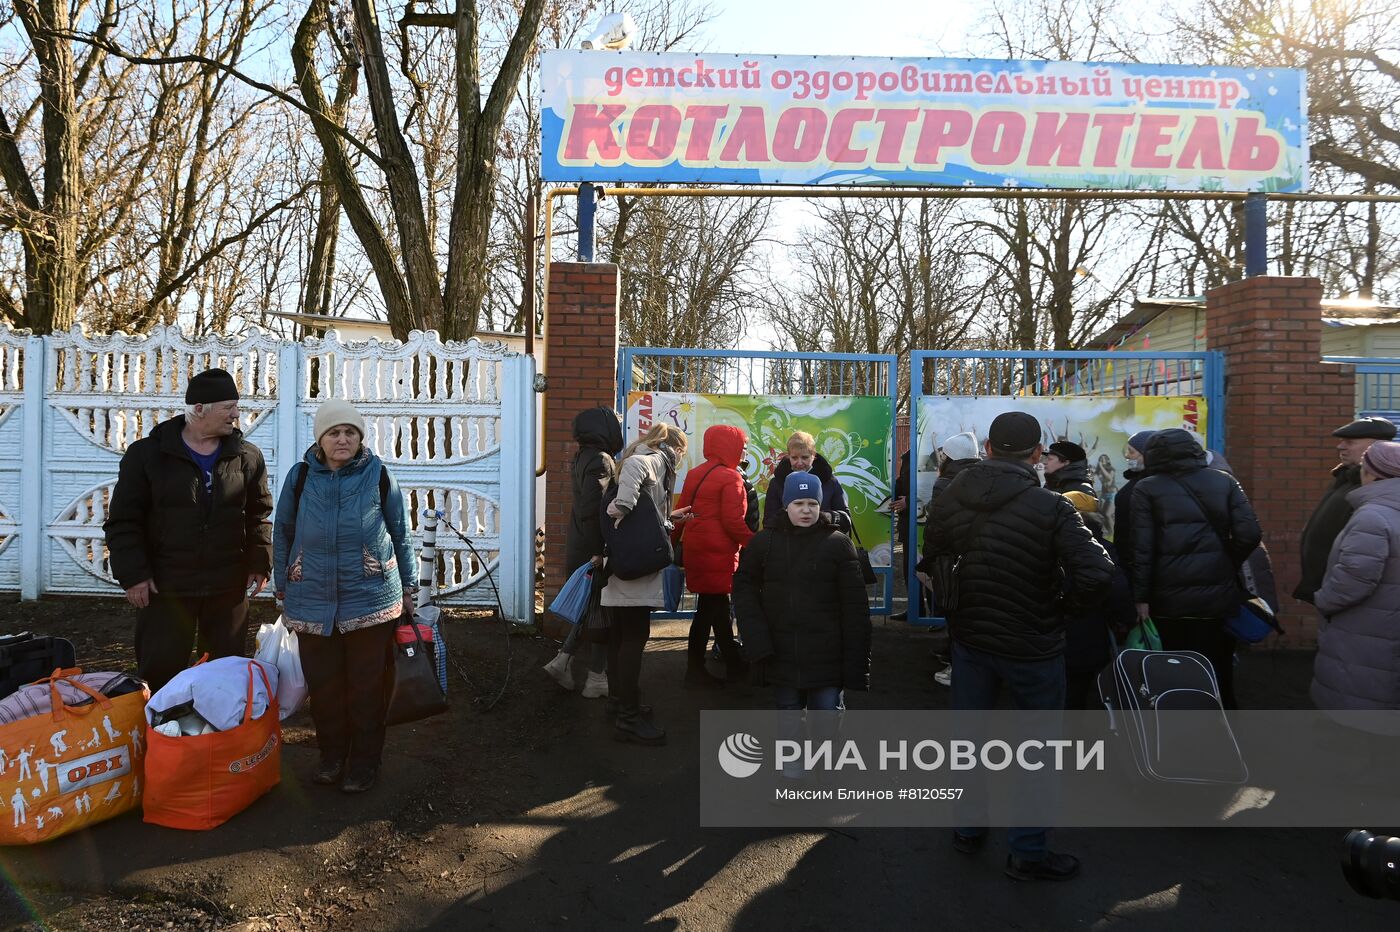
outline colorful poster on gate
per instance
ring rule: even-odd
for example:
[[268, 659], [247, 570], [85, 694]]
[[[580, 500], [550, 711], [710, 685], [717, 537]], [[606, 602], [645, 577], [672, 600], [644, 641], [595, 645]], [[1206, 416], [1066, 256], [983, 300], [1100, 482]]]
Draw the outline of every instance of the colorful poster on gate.
[[797, 430], [813, 434], [819, 454], [829, 462], [846, 495], [854, 524], [875, 565], [888, 566], [891, 562], [891, 524], [887, 505], [893, 485], [891, 477], [892, 407], [888, 397], [820, 396], [775, 396], [634, 392], [629, 395], [625, 423], [629, 443], [659, 421], [681, 428], [689, 438], [688, 460], [683, 465], [674, 490], [679, 497], [687, 468], [704, 463], [703, 436], [706, 429], [721, 424], [736, 426], [747, 433], [746, 467], [740, 468], [757, 490], [762, 509], [773, 470], [785, 454], [788, 438]]
[[549, 182], [826, 185], [918, 185], [1111, 189], [1293, 192], [1309, 186], [1305, 71], [1295, 69], [1203, 67], [1157, 64], [577, 51], [559, 49], [542, 55], [542, 175]]
[[1132, 465], [1126, 456], [1127, 439], [1139, 431], [1183, 428], [1198, 434], [1203, 448], [1207, 434], [1207, 404], [1202, 396], [1078, 397], [1033, 398], [923, 396], [918, 419], [920, 469], [918, 490], [921, 501], [927, 500], [936, 471], [936, 451], [947, 437], [966, 431], [975, 432], [979, 445], [985, 443], [987, 428], [996, 416], [1011, 409], [1031, 413], [1041, 422], [1044, 445], [1063, 439], [1082, 445], [1088, 454], [1089, 478], [1097, 494], [1110, 539], [1115, 518], [1113, 503], [1117, 490], [1125, 482], [1124, 473]]

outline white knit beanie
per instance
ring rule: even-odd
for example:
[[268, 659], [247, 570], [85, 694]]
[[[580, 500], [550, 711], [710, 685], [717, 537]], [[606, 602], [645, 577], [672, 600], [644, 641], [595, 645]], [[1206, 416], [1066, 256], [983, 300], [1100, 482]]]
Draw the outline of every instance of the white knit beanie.
[[957, 460], [976, 459], [980, 457], [980, 449], [976, 435], [972, 432], [962, 432], [946, 438], [942, 446], [943, 451], [950, 460]]
[[326, 400], [318, 409], [314, 418], [314, 430], [315, 440], [318, 444], [325, 433], [338, 425], [348, 425], [353, 427], [359, 432], [362, 442], [367, 434], [363, 418], [348, 401], [337, 399]]

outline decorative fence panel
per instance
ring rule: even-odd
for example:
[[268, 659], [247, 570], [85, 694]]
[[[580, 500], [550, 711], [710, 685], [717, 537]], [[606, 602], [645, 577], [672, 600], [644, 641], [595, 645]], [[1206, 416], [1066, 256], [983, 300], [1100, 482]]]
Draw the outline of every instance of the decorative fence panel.
[[506, 616], [530, 621], [533, 602], [533, 360], [509, 352], [501, 344], [441, 343], [435, 334], [413, 333], [407, 342], [343, 342], [336, 336], [293, 343], [259, 331], [237, 339], [187, 340], [178, 330], [161, 328], [145, 336], [90, 337], [78, 331], [39, 339], [0, 331], [0, 589], [19, 589], [25, 599], [44, 594], [114, 594], [102, 532], [121, 454], [159, 422], [183, 412], [183, 393], [190, 376], [214, 365], [229, 370], [240, 388], [243, 434], [263, 451], [275, 496], [290, 468], [310, 448], [314, 411], [323, 400], [337, 396], [351, 401], [367, 420], [367, 443], [391, 467], [409, 500], [416, 533], [424, 509], [438, 510], [475, 545], [475, 554], [451, 532], [439, 535], [439, 586], [445, 602], [495, 606], [494, 577]]

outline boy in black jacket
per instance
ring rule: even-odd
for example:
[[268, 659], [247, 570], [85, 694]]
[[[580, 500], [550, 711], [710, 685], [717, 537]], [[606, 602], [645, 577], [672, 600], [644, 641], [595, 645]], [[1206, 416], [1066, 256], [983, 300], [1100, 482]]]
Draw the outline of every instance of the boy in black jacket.
[[734, 577], [733, 597], [747, 661], [758, 667], [756, 682], [772, 684], [778, 710], [843, 710], [843, 690], [867, 691], [869, 687], [871, 628], [868, 600], [854, 544], [821, 513], [821, 481], [811, 473], [799, 472], [787, 475], [781, 496], [785, 506], [776, 523], [755, 536], [744, 550]]

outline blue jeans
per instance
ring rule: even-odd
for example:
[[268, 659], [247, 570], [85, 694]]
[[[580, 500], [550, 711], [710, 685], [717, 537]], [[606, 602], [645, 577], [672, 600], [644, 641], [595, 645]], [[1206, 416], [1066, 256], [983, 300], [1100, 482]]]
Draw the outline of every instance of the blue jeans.
[[[816, 741], [833, 740], [839, 728], [839, 713], [844, 711], [843, 694], [839, 687], [820, 687], [805, 689], [783, 686], [774, 686], [775, 704], [780, 713], [778, 731], [783, 739], [802, 742], [804, 736]], [[783, 775], [790, 779], [803, 779], [806, 775], [800, 761], [784, 763]], [[819, 715], [814, 718], [802, 716], [803, 709], [809, 712], [836, 712], [838, 715]]]
[[[1006, 686], [1016, 708], [1023, 710], [1063, 710], [1066, 690], [1065, 664], [1062, 656], [1040, 661], [1019, 661], [969, 648], [954, 639], [952, 649], [951, 701], [953, 710], [986, 710], [996, 707], [1002, 685]], [[1008, 830], [1009, 845], [1014, 855], [1025, 860], [1040, 860], [1046, 855], [1048, 834], [1044, 828], [1015, 827]], [[986, 833], [986, 827], [959, 827], [956, 832], [965, 836], [979, 836]]]

